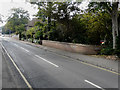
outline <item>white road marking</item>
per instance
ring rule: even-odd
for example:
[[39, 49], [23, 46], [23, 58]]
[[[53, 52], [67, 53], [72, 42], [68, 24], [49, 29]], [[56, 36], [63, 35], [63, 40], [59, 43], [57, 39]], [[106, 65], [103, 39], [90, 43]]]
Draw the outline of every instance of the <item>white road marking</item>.
[[13, 44], [18, 47], [19, 47], [27, 52], [28, 52], [30, 51], [26, 49], [17, 45], [18, 44]]
[[43, 58], [37, 55], [34, 55], [39, 58], [52, 65], [56, 67], [60, 67], [59, 66]]
[[[60, 67], [59, 66], [43, 58], [37, 55], [34, 55], [37, 57], [43, 60], [52, 65], [56, 67]], [[22, 49], [26, 51], [26, 52], [30, 52], [28, 50], [22, 47], [19, 47]], [[18, 47], [17, 43], [16, 45], [15, 43], [14, 45]]]
[[14, 61], [5, 48], [2, 44], [1, 45], [10, 59], [13, 64], [21, 76], [27, 85], [29, 89], [30, 87], [30, 90], [33, 90], [32, 86], [30, 84], [25, 77], [18, 67]]
[[15, 43], [14, 45], [18, 47], [17, 43], [16, 45]]
[[102, 90], [106, 90], [101, 87], [87, 80], [83, 80], [86, 82], [96, 87], [101, 89]]
[[26, 52], [30, 52], [28, 50], [22, 47], [19, 47], [22, 49], [26, 51]]

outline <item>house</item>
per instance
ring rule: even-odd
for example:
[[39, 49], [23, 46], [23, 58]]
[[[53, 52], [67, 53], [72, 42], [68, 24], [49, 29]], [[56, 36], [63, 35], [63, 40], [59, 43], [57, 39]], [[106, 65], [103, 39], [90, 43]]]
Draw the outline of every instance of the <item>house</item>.
[[41, 20], [36, 18], [33, 18], [31, 21], [30, 20], [26, 26], [26, 30], [28, 30], [33, 27], [34, 27], [36, 22], [41, 22]]

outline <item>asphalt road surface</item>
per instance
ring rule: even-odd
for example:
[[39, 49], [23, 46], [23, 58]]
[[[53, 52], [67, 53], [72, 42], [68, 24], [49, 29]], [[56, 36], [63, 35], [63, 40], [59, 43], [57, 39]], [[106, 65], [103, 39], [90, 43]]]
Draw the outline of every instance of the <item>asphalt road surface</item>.
[[[0, 44], [0, 90], [1, 88], [2, 90], [2, 48]], [[1, 42], [2, 41], [0, 37], [0, 42], [1, 44]]]
[[[11, 39], [7, 37], [3, 37], [2, 40], [2, 44], [6, 50], [12, 58], [15, 63], [18, 67], [25, 79], [20, 75], [18, 75], [19, 73], [15, 70], [14, 69], [12, 73], [17, 74], [18, 80], [14, 80], [17, 82], [19, 82], [19, 88], [25, 88], [26, 86], [29, 87], [29, 85], [33, 88], [81, 88], [85, 89], [94, 88], [100, 90], [106, 90], [111, 89], [109, 90], [114, 90], [113, 88], [117, 88], [115, 90], [118, 90], [119, 83], [118, 82], [118, 75], [108, 71], [103, 70], [87, 65], [84, 64], [79, 61], [64, 57], [61, 56], [53, 53], [46, 50], [42, 49], [29, 45], [19, 42], [21, 41], [16, 41]], [[11, 63], [10, 59], [7, 59], [9, 65], [11, 66], [15, 65]], [[5, 89], [7, 85], [3, 85]], [[30, 83], [27, 86], [26, 82]]]

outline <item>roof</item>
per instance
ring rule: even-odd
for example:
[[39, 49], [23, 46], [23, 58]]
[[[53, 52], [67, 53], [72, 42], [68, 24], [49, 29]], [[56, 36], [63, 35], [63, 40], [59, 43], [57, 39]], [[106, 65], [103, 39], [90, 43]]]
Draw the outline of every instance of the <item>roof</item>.
[[32, 20], [28, 22], [28, 26], [29, 26], [33, 27], [36, 22], [41, 22], [41, 20], [36, 18], [33, 18]]

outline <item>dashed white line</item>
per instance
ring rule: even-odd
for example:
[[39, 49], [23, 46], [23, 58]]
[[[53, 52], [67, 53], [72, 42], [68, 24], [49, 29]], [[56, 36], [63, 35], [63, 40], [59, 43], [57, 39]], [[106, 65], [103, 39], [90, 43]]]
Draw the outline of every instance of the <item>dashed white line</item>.
[[59, 66], [43, 58], [37, 55], [34, 55], [39, 58], [52, 65], [56, 67], [60, 67]]
[[102, 90], [106, 90], [101, 87], [87, 80], [83, 80], [86, 82], [94, 86], [95, 87], [96, 87]]
[[26, 51], [26, 52], [30, 52], [28, 50], [22, 47], [19, 47], [22, 49]]
[[[56, 67], [60, 67], [59, 66], [43, 58], [37, 55], [34, 55], [39, 58], [52, 65]], [[22, 49], [29, 53], [29, 50], [26, 49], [22, 47], [19, 47]], [[14, 45], [18, 47], [17, 43], [16, 45], [15, 43]]]
[[18, 47], [19, 47], [27, 52], [28, 52], [30, 51], [26, 49], [17, 45], [18, 44], [13, 44]]
[[18, 47], [17, 43], [16, 45], [15, 43], [14, 45]]

